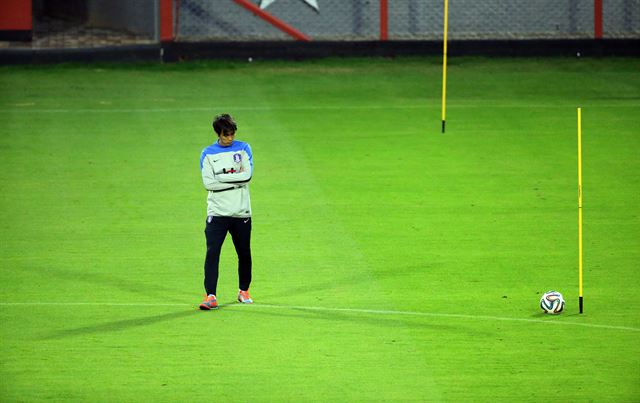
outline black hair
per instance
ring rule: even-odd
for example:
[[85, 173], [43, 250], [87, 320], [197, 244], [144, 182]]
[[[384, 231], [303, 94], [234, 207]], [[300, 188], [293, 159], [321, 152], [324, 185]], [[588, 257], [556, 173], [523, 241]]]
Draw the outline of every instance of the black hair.
[[224, 132], [225, 133], [233, 132], [237, 131], [237, 127], [236, 123], [232, 117], [228, 114], [220, 114], [215, 117], [212, 125], [214, 130], [216, 134], [220, 135]]

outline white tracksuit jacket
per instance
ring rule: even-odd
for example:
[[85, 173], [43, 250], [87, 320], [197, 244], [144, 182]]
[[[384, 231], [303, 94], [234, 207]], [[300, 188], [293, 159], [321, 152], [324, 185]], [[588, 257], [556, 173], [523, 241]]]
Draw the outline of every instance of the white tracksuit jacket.
[[238, 217], [242, 218], [251, 217], [251, 207], [249, 189], [249, 182], [252, 178], [253, 168], [252, 153], [249, 144], [241, 141], [233, 141], [232, 145], [225, 147], [221, 146], [217, 142], [204, 149], [201, 155], [200, 164], [204, 187], [208, 190], [207, 216]]

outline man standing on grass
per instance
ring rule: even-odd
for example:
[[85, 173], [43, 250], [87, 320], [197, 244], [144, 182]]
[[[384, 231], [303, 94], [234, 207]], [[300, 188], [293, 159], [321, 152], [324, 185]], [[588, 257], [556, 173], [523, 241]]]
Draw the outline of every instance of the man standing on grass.
[[204, 285], [206, 292], [206, 299], [198, 306], [203, 310], [217, 309], [216, 291], [219, 272], [219, 261], [221, 249], [227, 233], [230, 233], [238, 256], [239, 291], [237, 298], [239, 302], [249, 304], [253, 303], [248, 291], [251, 282], [252, 264], [250, 244], [251, 232], [251, 210], [249, 190], [249, 182], [252, 177], [253, 166], [251, 149], [248, 143], [234, 140], [237, 126], [232, 117], [226, 113], [214, 117], [213, 128], [218, 138], [216, 142], [203, 150], [200, 161], [203, 183], [208, 192], [207, 216], [205, 232], [207, 249], [204, 267]]

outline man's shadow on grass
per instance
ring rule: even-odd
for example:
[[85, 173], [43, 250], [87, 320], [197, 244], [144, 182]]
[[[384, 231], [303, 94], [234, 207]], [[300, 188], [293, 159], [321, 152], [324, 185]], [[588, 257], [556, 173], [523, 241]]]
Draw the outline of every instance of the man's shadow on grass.
[[105, 323], [55, 331], [41, 337], [38, 339], [51, 340], [62, 339], [72, 337], [76, 337], [113, 332], [125, 331], [134, 328], [147, 326], [162, 322], [170, 321], [190, 316], [198, 313], [198, 309], [190, 308], [190, 309], [158, 315], [155, 315], [146, 317], [120, 320]]
[[411, 330], [452, 331], [459, 333], [467, 333], [472, 336], [493, 335], [494, 333], [479, 330], [475, 328], [468, 328], [458, 325], [446, 325], [438, 323], [434, 323], [439, 318], [430, 318], [418, 316], [402, 315], [398, 315], [394, 317], [372, 313], [360, 312], [328, 311], [291, 307], [274, 308], [268, 307], [262, 308], [249, 306], [226, 310], [222, 305], [220, 309], [227, 312], [240, 313], [266, 317], [276, 317], [285, 319], [290, 318], [318, 321], [324, 321], [338, 323], [347, 323], [356, 324], [360, 326], [382, 327], [390, 329], [406, 329]]
[[161, 298], [166, 302], [184, 302], [183, 298], [176, 295], [176, 288], [172, 287], [160, 282], [151, 284], [132, 278], [127, 278], [105, 272], [98, 271], [89, 273], [81, 270], [76, 270], [68, 267], [50, 266], [46, 274], [71, 282], [80, 282], [88, 284], [93, 289], [114, 289], [133, 294], [156, 295]]
[[203, 312], [196, 308], [139, 318], [118, 320], [104, 323], [54, 331], [37, 338], [41, 340], [58, 340], [75, 337], [79, 337], [125, 331], [135, 328], [145, 327], [159, 323], [171, 321], [199, 314], [204, 315], [211, 315], [214, 321], [216, 315], [253, 315], [266, 318], [278, 317], [283, 319], [292, 318], [317, 321], [327, 321], [337, 323], [350, 323], [378, 327], [405, 329], [428, 329], [432, 330], [465, 332], [478, 336], [481, 332], [476, 329], [465, 329], [460, 326], [452, 326], [425, 322], [424, 318], [415, 317], [411, 318], [401, 318], [377, 317], [373, 314], [344, 312], [326, 312], [296, 308], [273, 308], [269, 307], [261, 308], [248, 306], [235, 308], [226, 308], [223, 304], [218, 311]]

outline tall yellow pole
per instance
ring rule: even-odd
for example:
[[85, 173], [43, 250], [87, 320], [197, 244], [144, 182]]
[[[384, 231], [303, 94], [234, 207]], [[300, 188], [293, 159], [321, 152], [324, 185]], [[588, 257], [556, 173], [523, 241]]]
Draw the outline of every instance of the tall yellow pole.
[[446, 117], [446, 92], [447, 52], [447, 46], [448, 24], [448, 0], [444, 0], [444, 28], [443, 51], [443, 68], [442, 91], [442, 133], [445, 133]]
[[578, 130], [578, 221], [579, 265], [579, 312], [583, 314], [583, 236], [582, 232], [583, 218], [583, 213], [582, 209], [583, 205], [582, 194], [583, 196], [582, 187], [582, 139], [581, 108], [577, 108], [577, 118], [578, 122], [577, 126]]

